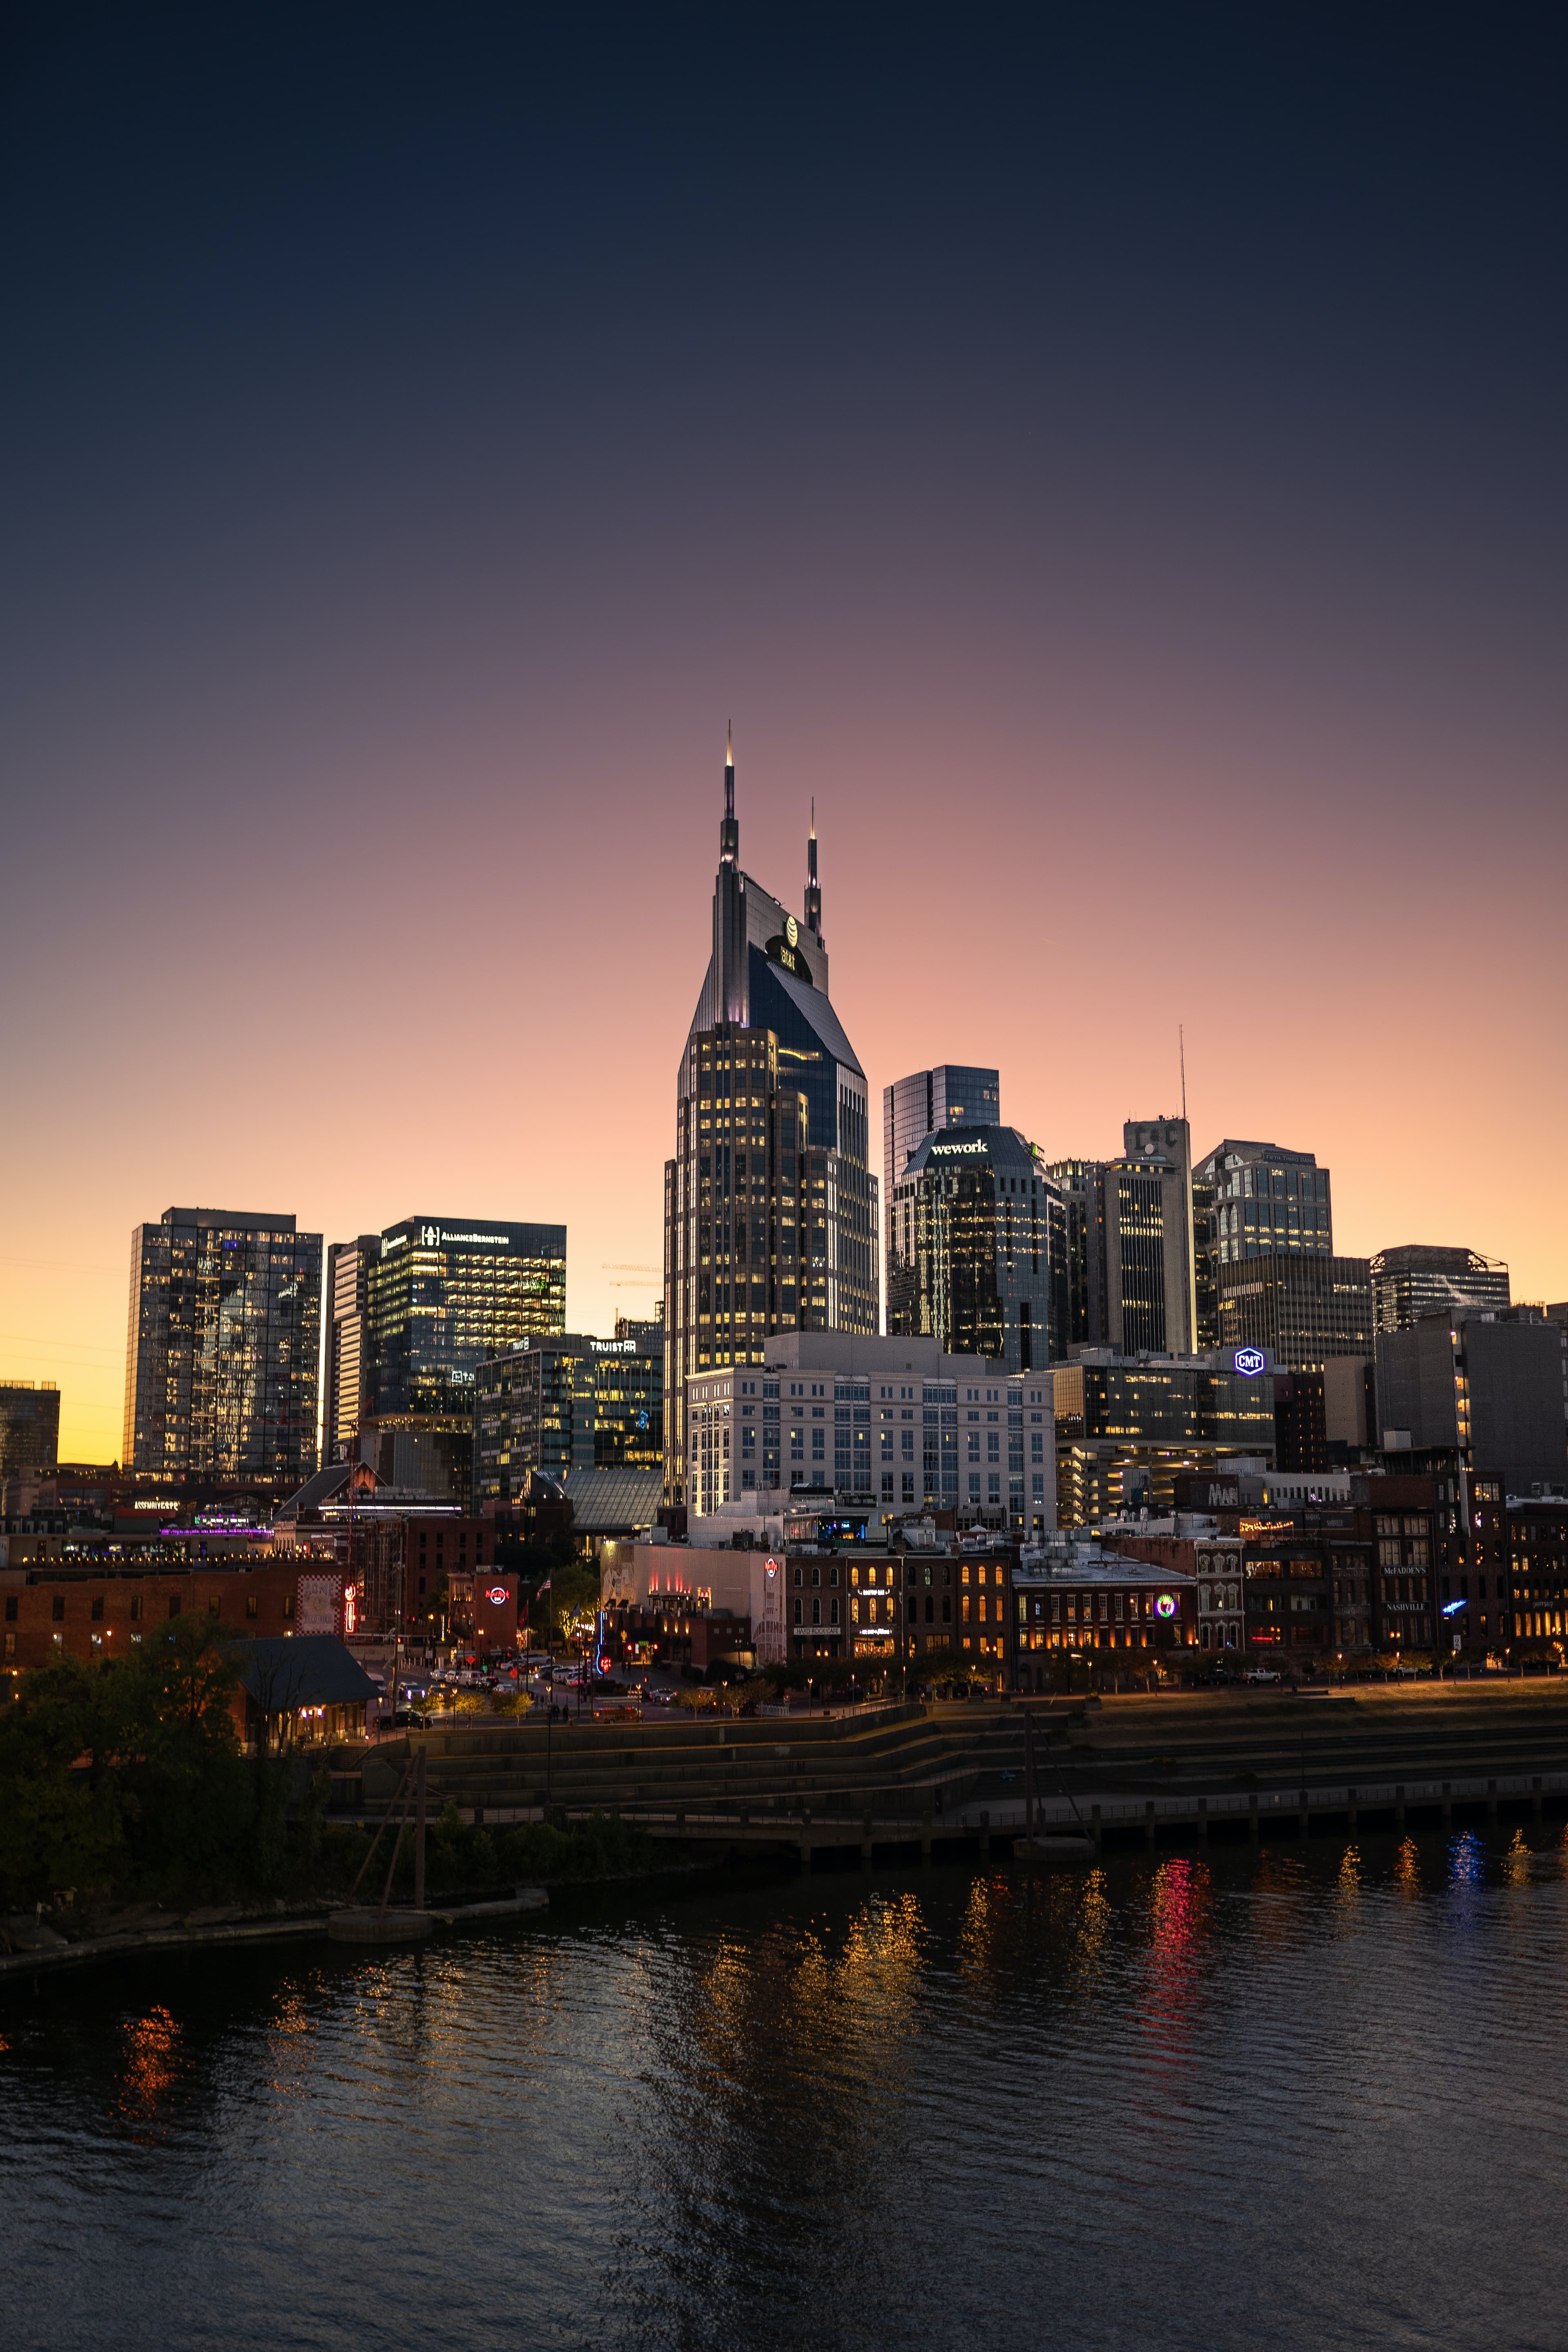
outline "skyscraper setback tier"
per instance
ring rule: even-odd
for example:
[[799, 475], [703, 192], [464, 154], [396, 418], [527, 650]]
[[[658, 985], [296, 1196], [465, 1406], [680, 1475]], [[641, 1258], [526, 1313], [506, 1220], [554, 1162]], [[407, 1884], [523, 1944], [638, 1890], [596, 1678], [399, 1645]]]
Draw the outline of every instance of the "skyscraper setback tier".
[[757, 1360], [771, 1334], [805, 1328], [876, 1332], [879, 1304], [877, 1179], [869, 1173], [866, 1077], [832, 1006], [813, 824], [802, 923], [740, 869], [732, 755], [727, 755], [709, 965], [678, 1073], [675, 1150], [665, 1170], [665, 1476], [670, 1501], [685, 1499], [687, 1381], [696, 1371]]
[[136, 1227], [132, 1241], [122, 1460], [139, 1476], [222, 1484], [252, 1482], [288, 1494], [316, 1468], [322, 1237], [296, 1232], [294, 1217], [172, 1207], [159, 1223]]

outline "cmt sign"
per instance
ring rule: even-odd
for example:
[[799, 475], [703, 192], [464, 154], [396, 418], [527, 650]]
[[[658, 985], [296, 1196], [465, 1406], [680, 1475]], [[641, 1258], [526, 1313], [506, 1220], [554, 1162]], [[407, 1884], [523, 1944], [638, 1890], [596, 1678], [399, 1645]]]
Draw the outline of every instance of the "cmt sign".
[[1233, 1368], [1235, 1372], [1245, 1377], [1256, 1377], [1264, 1373], [1267, 1368], [1267, 1357], [1264, 1349], [1249, 1345], [1237, 1349], [1233, 1355]]

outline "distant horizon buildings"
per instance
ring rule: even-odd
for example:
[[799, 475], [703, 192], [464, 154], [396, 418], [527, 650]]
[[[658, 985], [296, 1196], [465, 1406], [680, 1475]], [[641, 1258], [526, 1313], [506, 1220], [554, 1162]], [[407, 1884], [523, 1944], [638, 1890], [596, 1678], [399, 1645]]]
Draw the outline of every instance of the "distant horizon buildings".
[[732, 748], [728, 744], [708, 964], [677, 1076], [675, 1154], [664, 1165], [665, 1471], [667, 1501], [685, 1499], [687, 1382], [699, 1371], [758, 1360], [770, 1336], [797, 1329], [876, 1331], [879, 1319], [879, 1181], [870, 1170], [867, 1077], [831, 1003], [814, 821], [808, 840], [803, 922], [741, 869]]
[[302, 1484], [316, 1467], [322, 1236], [297, 1232], [294, 1215], [173, 1207], [132, 1234], [122, 1450], [122, 1465], [139, 1477], [186, 1482], [253, 1483], [286, 1493]]

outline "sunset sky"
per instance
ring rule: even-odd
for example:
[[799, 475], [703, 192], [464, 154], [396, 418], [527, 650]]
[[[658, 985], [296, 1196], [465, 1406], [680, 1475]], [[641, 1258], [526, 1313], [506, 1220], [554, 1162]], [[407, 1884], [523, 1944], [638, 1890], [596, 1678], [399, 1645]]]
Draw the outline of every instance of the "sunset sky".
[[131, 1228], [174, 1202], [291, 1212], [332, 1240], [413, 1213], [566, 1220], [571, 1326], [652, 1309], [677, 1061], [704, 969], [727, 720], [733, 720], [742, 865], [798, 908], [814, 793], [836, 1003], [872, 1086], [942, 1058], [999, 1065], [1003, 1116], [1055, 1155], [1114, 1151], [1123, 1119], [1175, 1107], [1181, 1023], [1195, 1149], [1234, 1133], [1313, 1151], [1332, 1169], [1337, 1248], [1457, 1241], [1508, 1259], [1519, 1297], [1568, 1297], [1565, 1179], [1564, 143], [1562, 16], [1191, 8], [1052, 16], [1020, 47], [1012, 17], [790, 18], [769, 37], [727, 20], [588, 14], [536, 40], [533, 11], [36, 11], [0, 73], [6, 364], [0, 377], [0, 755], [5, 806], [0, 1373], [58, 1381], [67, 1459], [119, 1454]]

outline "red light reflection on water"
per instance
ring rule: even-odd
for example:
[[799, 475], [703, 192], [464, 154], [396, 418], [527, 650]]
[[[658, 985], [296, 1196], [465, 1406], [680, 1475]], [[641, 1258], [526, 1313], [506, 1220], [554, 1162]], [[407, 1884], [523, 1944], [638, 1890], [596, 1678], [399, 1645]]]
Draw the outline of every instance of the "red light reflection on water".
[[1174, 1856], [1155, 1870], [1152, 1885], [1149, 1994], [1142, 2012], [1144, 2037], [1167, 2063], [1182, 2059], [1203, 1995], [1202, 1958], [1206, 1948], [1210, 1875], [1205, 1864], [1185, 1856]]

